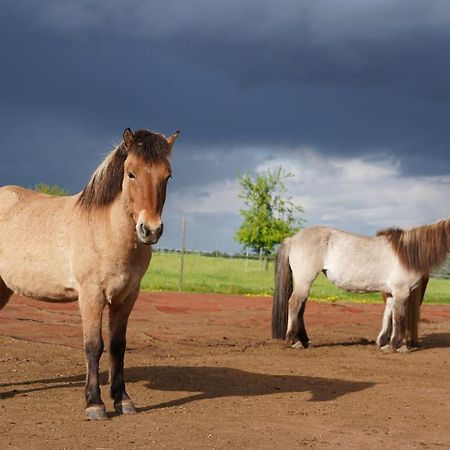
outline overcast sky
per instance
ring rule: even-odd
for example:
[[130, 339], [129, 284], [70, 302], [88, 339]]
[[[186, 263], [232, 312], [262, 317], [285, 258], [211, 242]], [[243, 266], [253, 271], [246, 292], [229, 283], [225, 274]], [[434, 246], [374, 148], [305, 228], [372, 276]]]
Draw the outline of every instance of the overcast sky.
[[450, 192], [450, 3], [446, 0], [350, 0], [213, 1], [209, 0], [102, 0], [0, 0], [0, 184], [32, 186], [39, 182], [56, 183], [75, 193], [80, 191], [106, 153], [120, 141], [124, 128], [147, 128], [167, 134], [182, 129], [173, 154], [173, 176], [164, 213], [165, 232], [159, 247], [178, 248], [182, 217], [187, 219], [188, 247], [195, 250], [239, 251], [233, 235], [240, 223], [237, 173], [259, 173], [281, 166], [295, 175], [288, 183], [289, 193], [305, 210], [306, 225], [323, 224], [367, 235], [387, 226], [413, 226], [448, 217]]

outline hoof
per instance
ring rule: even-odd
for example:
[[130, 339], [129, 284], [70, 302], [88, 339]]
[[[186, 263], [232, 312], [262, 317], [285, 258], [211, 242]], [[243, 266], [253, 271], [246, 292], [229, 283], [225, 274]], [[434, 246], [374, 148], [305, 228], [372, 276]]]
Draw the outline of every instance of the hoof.
[[304, 342], [298, 341], [294, 341], [296, 342], [292, 342], [289, 346], [292, 348], [297, 349], [308, 349], [311, 345], [312, 347], [312, 342], [310, 341]]
[[291, 348], [296, 349], [302, 349], [303, 347], [302, 343], [300, 341], [296, 341], [296, 342], [291, 344]]
[[126, 400], [123, 400], [118, 402], [114, 404], [114, 408], [117, 413], [120, 414], [136, 414], [137, 412], [132, 401], [130, 399]]
[[389, 345], [385, 345], [380, 348], [380, 350], [384, 353], [390, 353], [394, 352], [394, 350], [392, 346], [388, 344]]
[[397, 349], [397, 352], [400, 353], [408, 353], [412, 350], [410, 348], [405, 345], [403, 345]]
[[87, 407], [85, 411], [86, 413], [86, 418], [89, 420], [108, 420], [109, 418], [106, 413], [105, 408], [103, 405], [95, 405], [93, 406]]

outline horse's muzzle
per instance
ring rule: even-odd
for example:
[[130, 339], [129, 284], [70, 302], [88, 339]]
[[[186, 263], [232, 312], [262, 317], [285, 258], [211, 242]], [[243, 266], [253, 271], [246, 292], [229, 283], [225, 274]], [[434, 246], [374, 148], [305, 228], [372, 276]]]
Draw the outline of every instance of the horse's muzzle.
[[163, 224], [161, 223], [157, 226], [151, 226], [143, 222], [139, 222], [136, 226], [136, 230], [139, 241], [143, 244], [148, 245], [153, 245], [157, 243], [161, 236], [163, 232]]

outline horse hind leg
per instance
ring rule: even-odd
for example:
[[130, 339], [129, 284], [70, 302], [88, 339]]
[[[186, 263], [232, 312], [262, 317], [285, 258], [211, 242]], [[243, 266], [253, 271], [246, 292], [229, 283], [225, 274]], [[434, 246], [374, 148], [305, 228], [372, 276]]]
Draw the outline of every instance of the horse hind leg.
[[306, 306], [306, 301], [304, 301], [300, 309], [298, 316], [298, 329], [296, 334], [294, 337], [295, 344], [300, 343], [304, 348], [308, 348], [310, 346], [311, 342], [307, 333], [304, 321], [304, 314]]
[[297, 348], [300, 342], [307, 348], [309, 341], [304, 324], [303, 317], [305, 306], [309, 293], [310, 284], [302, 285], [297, 284], [289, 300], [288, 313], [288, 323], [286, 337], [287, 344]]
[[310, 291], [310, 287], [320, 272], [321, 268], [321, 264], [310, 264], [296, 263], [294, 260], [291, 264], [294, 284], [294, 290], [289, 300], [288, 313], [288, 321], [286, 337], [287, 344], [295, 347], [299, 347], [301, 343], [306, 349], [309, 345], [309, 340], [304, 323], [304, 312]]
[[0, 310], [4, 308], [4, 307], [8, 302], [10, 298], [13, 293], [13, 291], [8, 288], [1, 277], [0, 278]]

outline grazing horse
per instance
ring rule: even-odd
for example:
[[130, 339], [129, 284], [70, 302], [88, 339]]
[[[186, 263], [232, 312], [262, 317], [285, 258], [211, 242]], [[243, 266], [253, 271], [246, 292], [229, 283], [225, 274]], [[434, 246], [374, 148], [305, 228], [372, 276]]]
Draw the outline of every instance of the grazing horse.
[[0, 188], [0, 308], [4, 307], [13, 293], [19, 294], [41, 300], [66, 301], [78, 300], [82, 321], [87, 371], [85, 391], [87, 419], [107, 419], [105, 406], [101, 398], [98, 378], [99, 362], [104, 346], [102, 335], [102, 315], [105, 305], [109, 307], [110, 392], [117, 413], [136, 413], [135, 406], [125, 390], [124, 373], [124, 358], [128, 317], [137, 298], [141, 280], [150, 262], [152, 245], [158, 241], [163, 231], [161, 216], [166, 195], [166, 186], [171, 174], [169, 157], [178, 132], [168, 137], [146, 130], [133, 131], [126, 129], [123, 134], [123, 140], [106, 158], [96, 170], [82, 192], [76, 195], [63, 197], [51, 196], [14, 186]]
[[374, 237], [361, 236], [321, 226], [304, 229], [282, 243], [277, 256], [272, 317], [272, 334], [274, 338], [286, 339], [288, 343], [295, 346], [299, 345], [298, 338], [303, 346], [307, 347], [309, 340], [304, 324], [303, 317], [305, 305], [312, 283], [321, 271], [337, 286], [351, 292], [386, 292], [392, 299], [392, 332], [383, 328], [376, 342], [385, 351], [393, 351], [399, 348], [402, 338], [406, 302], [411, 292], [419, 283], [421, 278], [443, 262], [450, 251], [450, 218], [433, 224], [407, 230], [395, 229], [384, 230]]

